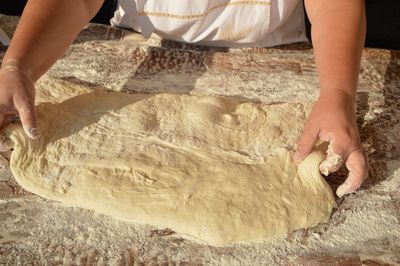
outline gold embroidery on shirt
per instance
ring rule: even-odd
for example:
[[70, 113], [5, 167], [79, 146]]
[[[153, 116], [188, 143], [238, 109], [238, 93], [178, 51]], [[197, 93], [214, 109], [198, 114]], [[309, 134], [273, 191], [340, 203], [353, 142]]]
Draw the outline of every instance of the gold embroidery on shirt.
[[253, 27], [247, 27], [240, 31], [235, 33], [233, 29], [232, 25], [228, 25], [228, 26], [222, 29], [221, 30], [218, 35], [219, 35], [219, 39], [223, 40], [232, 41], [236, 41], [244, 38], [250, 34], [253, 30]]
[[203, 13], [198, 14], [184, 15], [167, 13], [157, 12], [146, 11], [142, 11], [138, 12], [139, 16], [151, 16], [166, 17], [185, 20], [186, 19], [197, 19], [205, 17], [211, 13], [212, 12], [220, 8], [231, 6], [239, 6], [252, 5], [269, 6], [271, 2], [267, 1], [245, 0], [241, 1], [234, 2], [226, 3], [225, 3], [214, 6], [207, 10]]

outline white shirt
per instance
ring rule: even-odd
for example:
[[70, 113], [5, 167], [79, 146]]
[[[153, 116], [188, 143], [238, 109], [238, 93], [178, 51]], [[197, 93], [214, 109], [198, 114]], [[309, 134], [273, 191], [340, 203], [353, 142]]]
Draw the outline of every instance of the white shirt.
[[238, 47], [269, 47], [284, 44], [309, 41], [306, 36], [303, 4], [301, 0], [119, 0], [118, 7], [110, 23], [114, 26], [126, 28], [141, 32], [145, 37], [149, 37], [152, 33], [156, 33], [162, 38], [204, 45]]

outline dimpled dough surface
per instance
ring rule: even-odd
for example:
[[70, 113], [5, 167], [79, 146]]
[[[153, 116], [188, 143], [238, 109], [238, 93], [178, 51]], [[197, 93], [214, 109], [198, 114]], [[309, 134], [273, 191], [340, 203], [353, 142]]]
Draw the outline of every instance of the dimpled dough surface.
[[32, 141], [25, 137], [21, 128], [14, 126], [7, 127], [6, 132], [14, 142], [14, 150], [11, 157], [11, 169], [18, 182], [27, 190], [47, 198], [60, 201], [69, 205], [91, 209], [117, 218], [174, 230], [181, 233], [186, 233], [213, 244], [222, 244], [246, 240], [254, 240], [287, 233], [297, 229], [311, 226], [328, 219], [335, 203], [332, 191], [319, 173], [318, 166], [323, 157], [323, 151], [314, 151], [298, 168], [292, 160], [294, 145], [301, 131], [308, 108], [300, 104], [265, 105], [254, 103], [242, 103], [236, 100], [216, 97], [163, 94], [150, 95], [125, 94], [116, 92], [80, 91], [80, 95], [63, 97], [63, 90], [49, 98], [66, 99], [61, 102], [42, 100], [37, 109], [42, 137], [37, 141]]

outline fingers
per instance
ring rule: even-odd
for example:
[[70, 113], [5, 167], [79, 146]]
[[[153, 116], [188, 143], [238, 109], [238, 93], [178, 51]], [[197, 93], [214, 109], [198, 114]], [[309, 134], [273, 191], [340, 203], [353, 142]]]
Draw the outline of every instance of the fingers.
[[358, 149], [350, 153], [346, 161], [346, 166], [349, 171], [349, 174], [346, 180], [343, 184], [339, 186], [336, 192], [337, 196], [341, 197], [346, 194], [352, 193], [356, 191], [367, 177], [368, 171], [368, 164], [367, 157], [361, 149]]
[[19, 114], [21, 122], [22, 125], [24, 130], [28, 137], [32, 139], [36, 139], [40, 137], [39, 131], [37, 125], [37, 121], [36, 112], [34, 104], [33, 99], [32, 99], [25, 97], [23, 98], [16, 98], [15, 101], [15, 106]]
[[[338, 148], [334, 149], [335, 144], [333, 140], [331, 140], [329, 144], [327, 152], [327, 156], [325, 160], [321, 162], [319, 168], [320, 171], [323, 175], [328, 176], [330, 172], [331, 173], [336, 171], [340, 168], [343, 163], [344, 159], [343, 161], [345, 151], [342, 149]], [[337, 152], [334, 151], [336, 150]]]
[[313, 149], [314, 145], [317, 140], [319, 133], [319, 128], [317, 125], [311, 124], [306, 124], [305, 129], [304, 127], [303, 133], [297, 146], [297, 150], [293, 157], [293, 160], [297, 163], [299, 163], [305, 159], [310, 153]]
[[0, 112], [3, 116], [3, 122], [0, 128], [4, 127], [4, 117], [8, 118], [10, 115], [18, 113], [19, 114], [22, 125], [27, 136], [33, 139], [37, 139], [39, 136], [39, 132], [37, 126], [37, 122], [34, 101], [34, 97], [35, 93], [34, 89], [34, 85], [30, 77], [23, 69], [21, 70], [19, 65], [8, 65], [12, 68], [2, 68], [0, 75]]
[[330, 132], [320, 135], [320, 140], [329, 142], [326, 159], [321, 163], [319, 168], [321, 173], [326, 176], [330, 173], [335, 172], [340, 169], [340, 168], [350, 153], [359, 148], [359, 142], [358, 138], [356, 134], [348, 133], [338, 133], [334, 134]]

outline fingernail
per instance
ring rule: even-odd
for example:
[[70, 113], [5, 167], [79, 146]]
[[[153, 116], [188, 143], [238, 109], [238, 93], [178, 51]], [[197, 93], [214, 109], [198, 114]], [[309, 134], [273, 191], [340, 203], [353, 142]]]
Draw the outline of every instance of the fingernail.
[[33, 139], [36, 139], [40, 137], [40, 134], [38, 129], [36, 128], [30, 128], [29, 131], [29, 133]]
[[347, 194], [351, 193], [353, 192], [349, 190], [349, 185], [345, 183], [341, 184], [343, 185], [340, 185], [336, 191], [337, 196], [340, 198]]
[[326, 161], [324, 161], [320, 164], [319, 168], [320, 172], [325, 176], [328, 176], [329, 174], [329, 170], [327, 165], [325, 164], [327, 163], [323, 163]]
[[294, 157], [293, 155], [293, 160], [294, 160], [296, 164], [298, 164], [302, 161], [302, 157], [300, 153], [299, 152], [295, 152]]
[[40, 134], [38, 129], [36, 128], [30, 128], [29, 131], [30, 135], [34, 138], [37, 139], [35, 138], [39, 138]]

